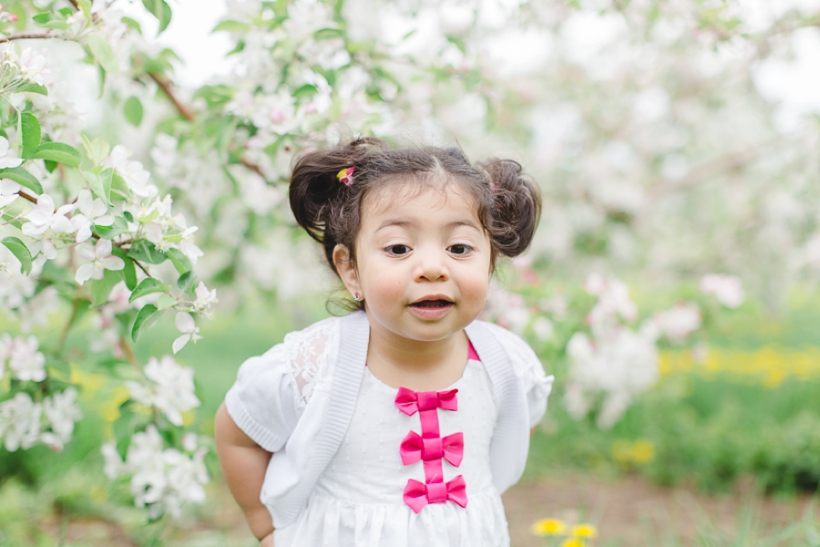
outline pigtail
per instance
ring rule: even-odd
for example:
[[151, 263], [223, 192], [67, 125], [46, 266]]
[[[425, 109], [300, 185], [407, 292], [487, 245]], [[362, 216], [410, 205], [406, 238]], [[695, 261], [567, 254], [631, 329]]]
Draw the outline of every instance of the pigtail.
[[[296, 221], [314, 239], [323, 244], [328, 263], [333, 267], [332, 252], [339, 240], [334, 220], [343, 215], [343, 208], [351, 193], [357, 192], [355, 180], [367, 174], [367, 157], [371, 155], [374, 148], [381, 149], [386, 146], [382, 140], [370, 138], [358, 138], [347, 144], [329, 149], [307, 153], [298, 160], [293, 170], [289, 188], [289, 202]], [[340, 171], [354, 167], [350, 179], [340, 180], [339, 175]]]
[[540, 191], [535, 183], [523, 173], [521, 165], [512, 160], [494, 158], [479, 165], [486, 174], [493, 197], [494, 205], [490, 214], [492, 221], [489, 231], [498, 252], [509, 257], [514, 257], [524, 252], [531, 242], [540, 217], [541, 207]]

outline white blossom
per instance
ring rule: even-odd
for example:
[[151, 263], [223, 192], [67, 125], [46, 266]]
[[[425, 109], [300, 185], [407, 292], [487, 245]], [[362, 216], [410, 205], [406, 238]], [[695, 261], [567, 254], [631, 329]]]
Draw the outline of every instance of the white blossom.
[[178, 312], [175, 318], [175, 324], [179, 332], [184, 333], [174, 341], [172, 347], [175, 354], [183, 348], [190, 341], [195, 343], [201, 338], [199, 335], [199, 329], [196, 325], [194, 318], [190, 314], [183, 312]]
[[77, 393], [76, 388], [70, 387], [64, 391], [55, 393], [43, 400], [43, 410], [50, 426], [50, 430], [41, 434], [41, 441], [55, 450], [62, 450], [63, 446], [70, 441], [74, 430], [75, 423], [82, 418], [82, 414], [76, 403]]
[[703, 293], [712, 295], [723, 305], [729, 308], [738, 308], [745, 300], [745, 295], [740, 278], [736, 276], [717, 274], [707, 274], [702, 277], [700, 281], [700, 289]]
[[200, 281], [195, 290], [196, 299], [193, 303], [193, 306], [196, 311], [208, 317], [212, 316], [211, 306], [218, 301], [216, 295], [216, 289], [210, 290], [205, 286], [204, 282]]
[[77, 283], [82, 284], [89, 279], [93, 279], [98, 280], [103, 278], [105, 269], [115, 271], [121, 270], [126, 266], [122, 258], [112, 255], [112, 244], [110, 240], [103, 239], [99, 239], [94, 247], [85, 243], [77, 246], [77, 254], [87, 262], [79, 267], [75, 276]]
[[110, 164], [125, 181], [131, 191], [136, 195], [140, 197], [151, 197], [156, 195], [158, 191], [157, 187], [149, 182], [150, 177], [150, 173], [145, 170], [141, 162], [132, 160], [128, 160], [131, 154], [123, 145], [117, 145], [112, 150], [109, 156]]
[[36, 444], [40, 435], [40, 421], [42, 413], [42, 405], [35, 403], [27, 393], [18, 392], [13, 398], [0, 403], [0, 435], [4, 440], [6, 450], [13, 452], [21, 448], [27, 449]]
[[20, 166], [23, 160], [9, 153], [9, 141], [4, 137], [0, 136], [0, 168], [8, 168]]
[[64, 234], [74, 233], [75, 228], [71, 221], [66, 215], [73, 211], [75, 207], [73, 204], [66, 204], [60, 207], [55, 212], [54, 202], [50, 195], [44, 194], [37, 199], [37, 205], [23, 217], [29, 221], [22, 226], [22, 233], [37, 240], [40, 245], [40, 250], [45, 258], [52, 260], [57, 257], [56, 248], [52, 240]]
[[7, 206], [16, 200], [19, 196], [18, 192], [21, 190], [21, 186], [13, 181], [6, 179], [0, 179], [0, 208]]
[[207, 452], [204, 447], [196, 448], [196, 435], [186, 434], [183, 440], [184, 448], [189, 455], [174, 448], [164, 448], [162, 436], [152, 423], [145, 431], [134, 433], [124, 463], [120, 458], [113, 444], [107, 444], [101, 447], [105, 462], [104, 472], [110, 479], [131, 475], [130, 486], [137, 507], [148, 507], [149, 515], [155, 518], [167, 513], [177, 517], [185, 503], [203, 503], [205, 496], [204, 486], [210, 479], [203, 460]]
[[194, 392], [193, 369], [189, 367], [184, 367], [175, 362], [171, 356], [166, 355], [159, 360], [152, 357], [144, 370], [147, 381], [145, 384], [132, 381], [126, 382], [126, 386], [135, 400], [143, 405], [156, 408], [163, 412], [171, 423], [181, 426], [183, 422], [181, 413], [199, 406], [200, 402]]
[[671, 308], [671, 309], [654, 314], [649, 323], [652, 325], [646, 328], [656, 328], [659, 334], [666, 336], [671, 341], [677, 343], [681, 343], [691, 334], [700, 328], [701, 324], [701, 313], [700, 309], [696, 304], [689, 302], [680, 302]]
[[109, 212], [108, 207], [98, 198], [93, 198], [92, 193], [88, 190], [82, 190], [79, 194], [76, 204], [81, 214], [74, 215], [71, 220], [76, 233], [76, 239], [77, 243], [82, 243], [91, 237], [91, 225], [108, 226], [113, 224], [114, 218]]
[[38, 349], [39, 343], [36, 337], [30, 335], [28, 338], [20, 337], [16, 338], [11, 346], [11, 350], [9, 356], [9, 367], [13, 372], [17, 379], [24, 381], [30, 381], [41, 382], [46, 378], [45, 363], [45, 356]]
[[45, 85], [53, 81], [53, 75], [50, 69], [46, 68], [47, 61], [44, 55], [33, 53], [31, 48], [25, 48], [17, 59], [17, 63], [21, 71], [23, 78], [31, 82], [41, 85]]

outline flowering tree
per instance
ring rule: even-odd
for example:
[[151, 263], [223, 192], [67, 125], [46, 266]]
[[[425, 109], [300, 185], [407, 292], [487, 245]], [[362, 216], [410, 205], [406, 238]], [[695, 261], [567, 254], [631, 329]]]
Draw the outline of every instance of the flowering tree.
[[[150, 517], [177, 513], [185, 501], [201, 501], [207, 476], [201, 439], [186, 430], [181, 414], [198, 406], [192, 371], [167, 354], [138, 363], [131, 344], [163, 314], [173, 314], [179, 335], [169, 349], [173, 355], [200, 338], [196, 319], [211, 316], [218, 286], [224, 305], [258, 294], [285, 299], [312, 289], [316, 260], [305, 237], [298, 236], [284, 198], [289, 167], [297, 154], [353, 134], [397, 135], [413, 121], [434, 137], [456, 138], [475, 155], [516, 153], [543, 185], [544, 221], [522, 274], [582, 279], [591, 271], [613, 272], [639, 279], [679, 281], [716, 271], [736, 272], [766, 295], [820, 264], [816, 184], [816, 126], [811, 121], [791, 135], [779, 132], [771, 109], [750, 80], [748, 67], [779, 53], [789, 36], [816, 23], [816, 16], [793, 9], [754, 27], [729, 1], [607, 2], [475, 3], [232, 0], [216, 32], [227, 32], [235, 43], [233, 75], [191, 91], [174, 86], [175, 54], [144, 37], [138, 22], [122, 15], [116, 2], [81, 0], [34, 0], [12, 2], [0, 11], [0, 307], [26, 335], [0, 334], [0, 437], [8, 451], [44, 444], [58, 450], [69, 441], [80, 414], [66, 340], [70, 328], [89, 315], [96, 329], [91, 345], [129, 394], [114, 425], [115, 442], [103, 448], [108, 476], [128, 481], [136, 504], [147, 507]], [[654, 381], [658, 343], [686, 343], [701, 324], [701, 307], [685, 302], [641, 325], [624, 286], [608, 276], [588, 280], [584, 300], [568, 304], [559, 297], [541, 298], [533, 309], [520, 295], [498, 293], [507, 304], [497, 319], [540, 341], [557, 339], [571, 362], [567, 404], [578, 416], [595, 409], [601, 426], [613, 424], [630, 400]], [[59, 52], [74, 53], [95, 68], [107, 124], [86, 126], [69, 97], [71, 67], [61, 72], [49, 60]], [[743, 300], [735, 278], [704, 277], [703, 289], [731, 308]], [[502, 42], [518, 36], [522, 47], [546, 52], [529, 66], [515, 66], [499, 54]], [[47, 345], [29, 332], [53, 313], [63, 318], [59, 339]], [[166, 0], [143, 0], [142, 6], [165, 30], [174, 14]], [[556, 317], [569, 309], [582, 319], [558, 330]], [[584, 45], [595, 28], [592, 48]]]

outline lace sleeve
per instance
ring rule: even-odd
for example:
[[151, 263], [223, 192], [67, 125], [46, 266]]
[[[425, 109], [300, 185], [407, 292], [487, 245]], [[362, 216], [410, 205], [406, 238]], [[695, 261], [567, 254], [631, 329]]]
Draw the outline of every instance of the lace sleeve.
[[335, 356], [339, 346], [339, 318], [330, 318], [314, 324], [304, 330], [288, 334], [285, 339], [289, 365], [289, 372], [297, 388], [297, 403], [299, 410], [303, 409], [309, 400], [316, 385], [322, 381], [328, 366]]

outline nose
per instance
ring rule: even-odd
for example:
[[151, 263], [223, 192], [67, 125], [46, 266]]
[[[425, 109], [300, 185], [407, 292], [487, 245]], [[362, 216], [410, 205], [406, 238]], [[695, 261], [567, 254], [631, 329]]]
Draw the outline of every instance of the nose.
[[449, 279], [449, 270], [446, 262], [447, 258], [446, 252], [441, 249], [418, 249], [415, 257], [417, 260], [415, 278], [416, 281], [445, 281]]

